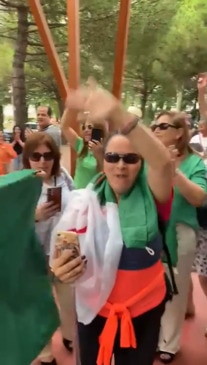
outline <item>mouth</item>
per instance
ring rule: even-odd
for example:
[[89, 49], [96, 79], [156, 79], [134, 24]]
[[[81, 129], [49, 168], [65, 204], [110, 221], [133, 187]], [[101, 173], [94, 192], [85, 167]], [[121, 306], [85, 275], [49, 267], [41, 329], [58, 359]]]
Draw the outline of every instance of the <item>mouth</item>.
[[115, 177], [119, 179], [126, 179], [128, 176], [125, 174], [116, 174]]

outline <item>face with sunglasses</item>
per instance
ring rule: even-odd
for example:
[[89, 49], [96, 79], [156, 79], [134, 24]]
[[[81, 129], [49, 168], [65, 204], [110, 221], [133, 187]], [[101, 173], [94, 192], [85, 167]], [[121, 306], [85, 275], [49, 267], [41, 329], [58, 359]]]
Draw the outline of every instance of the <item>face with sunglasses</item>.
[[81, 125], [81, 129], [83, 138], [86, 142], [89, 142], [91, 140], [93, 125], [90, 121], [87, 121]]
[[46, 175], [45, 178], [50, 178], [54, 162], [54, 157], [52, 151], [45, 145], [40, 145], [39, 147], [32, 152], [29, 158], [29, 161], [31, 169], [39, 170], [43, 170], [44, 171]]
[[180, 138], [183, 134], [183, 129], [174, 125], [171, 121], [170, 117], [166, 115], [161, 115], [151, 127], [152, 131], [153, 131], [157, 138], [159, 138], [162, 143], [167, 147], [171, 145], [176, 145], [176, 143]]
[[106, 147], [104, 157], [104, 171], [106, 175], [107, 179], [117, 198], [117, 199], [123, 194], [130, 190], [133, 185], [138, 174], [142, 164], [141, 159], [135, 152], [129, 140], [124, 136], [118, 135], [114, 135], [109, 141]]

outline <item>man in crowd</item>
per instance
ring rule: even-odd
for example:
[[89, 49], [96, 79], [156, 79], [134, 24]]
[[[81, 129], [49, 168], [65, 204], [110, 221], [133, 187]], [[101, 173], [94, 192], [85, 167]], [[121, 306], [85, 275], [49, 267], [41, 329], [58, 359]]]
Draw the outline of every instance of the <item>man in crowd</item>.
[[52, 111], [51, 107], [47, 106], [39, 106], [37, 109], [37, 121], [39, 129], [39, 131], [43, 131], [49, 134], [54, 140], [58, 146], [59, 148], [61, 145], [61, 132], [59, 127], [53, 124], [52, 125], [51, 119], [52, 115]]
[[[61, 145], [61, 131], [59, 127], [59, 126], [53, 124], [52, 121], [51, 116], [52, 118], [52, 110], [50, 106], [39, 106], [37, 109], [37, 119], [38, 129], [39, 131], [43, 131], [47, 133], [53, 138], [59, 148]], [[32, 130], [28, 129], [26, 129], [26, 136], [32, 133]]]

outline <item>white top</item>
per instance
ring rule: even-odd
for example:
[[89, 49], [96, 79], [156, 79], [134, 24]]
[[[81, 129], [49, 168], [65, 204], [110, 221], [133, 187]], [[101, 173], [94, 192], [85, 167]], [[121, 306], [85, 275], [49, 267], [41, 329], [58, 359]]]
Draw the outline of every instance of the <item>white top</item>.
[[191, 138], [190, 143], [200, 143], [205, 151], [206, 148], [207, 150], [207, 137], [203, 137], [201, 133], [200, 133], [196, 135]]
[[202, 137], [204, 136], [200, 133], [191, 138], [190, 143], [198, 143], [203, 147], [204, 153], [201, 154], [204, 156], [204, 162], [206, 166], [207, 164], [207, 137]]
[[50, 254], [50, 247], [51, 235], [52, 231], [56, 225], [59, 221], [70, 198], [70, 193], [74, 188], [73, 181], [71, 177], [65, 169], [61, 167], [61, 174], [56, 179], [56, 186], [55, 181], [50, 185], [43, 183], [42, 187], [42, 191], [37, 205], [38, 206], [42, 204], [47, 201], [47, 189], [54, 186], [58, 187], [62, 186], [62, 203], [61, 208], [63, 209], [54, 216], [44, 221], [35, 223], [36, 232], [40, 240], [40, 242], [43, 247], [45, 253], [48, 257]]

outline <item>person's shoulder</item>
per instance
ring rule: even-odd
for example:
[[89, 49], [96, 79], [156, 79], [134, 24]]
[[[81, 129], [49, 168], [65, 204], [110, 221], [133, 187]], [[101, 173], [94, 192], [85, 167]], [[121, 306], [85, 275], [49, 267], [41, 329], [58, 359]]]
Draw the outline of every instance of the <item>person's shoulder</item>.
[[48, 126], [47, 131], [50, 131], [54, 133], [61, 134], [61, 130], [59, 126], [56, 126], [51, 124], [51, 125]]

